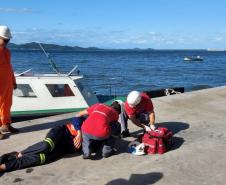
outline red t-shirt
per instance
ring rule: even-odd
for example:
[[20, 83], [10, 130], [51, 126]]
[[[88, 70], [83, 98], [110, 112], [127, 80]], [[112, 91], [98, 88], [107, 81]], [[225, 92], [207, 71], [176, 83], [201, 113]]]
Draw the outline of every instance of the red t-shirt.
[[153, 105], [151, 99], [147, 94], [143, 93], [141, 95], [141, 100], [139, 104], [135, 107], [130, 107], [128, 103], [127, 102], [126, 100], [125, 105], [125, 110], [126, 114], [130, 117], [130, 116], [137, 115], [143, 113], [152, 112], [154, 108], [153, 109]]
[[88, 114], [88, 118], [86, 119], [82, 125], [82, 132], [97, 137], [105, 137], [109, 136], [111, 132], [110, 123], [118, 121], [118, 114], [116, 110], [109, 106], [102, 104], [98, 103], [92, 106], [87, 109]]

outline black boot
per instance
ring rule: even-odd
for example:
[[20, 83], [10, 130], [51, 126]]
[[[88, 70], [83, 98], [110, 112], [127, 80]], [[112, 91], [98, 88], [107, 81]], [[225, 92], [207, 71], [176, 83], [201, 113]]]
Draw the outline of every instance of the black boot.
[[0, 164], [2, 164], [14, 159], [17, 158], [18, 152], [12, 152], [4, 154], [0, 157]]
[[129, 129], [126, 129], [128, 130], [124, 130], [121, 134], [122, 139], [123, 138], [130, 137]]
[[4, 134], [1, 133], [1, 130], [0, 133], [0, 140], [1, 140], [5, 138]]
[[83, 159], [91, 159], [91, 155], [89, 154], [83, 154]]

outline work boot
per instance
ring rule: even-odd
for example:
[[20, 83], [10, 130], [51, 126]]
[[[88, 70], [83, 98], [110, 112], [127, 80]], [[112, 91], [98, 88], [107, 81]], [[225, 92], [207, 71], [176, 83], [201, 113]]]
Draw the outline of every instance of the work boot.
[[130, 133], [128, 128], [127, 130], [122, 131], [121, 136], [123, 138], [130, 137]]
[[102, 156], [102, 157], [107, 158], [115, 154], [115, 152], [116, 151], [112, 150], [111, 151], [107, 153], [103, 153]]
[[83, 159], [91, 159], [91, 155], [89, 154], [83, 154]]
[[19, 158], [18, 157], [19, 153], [14, 151], [14, 152], [7, 153], [2, 155], [1, 157], [0, 155], [0, 164], [6, 163], [7, 162], [13, 159]]
[[9, 124], [5, 125], [6, 124], [2, 125], [0, 130], [3, 132], [17, 133], [19, 132], [19, 129], [17, 129], [13, 127]]
[[0, 132], [0, 140], [4, 139], [4, 134], [1, 133], [1, 130]]

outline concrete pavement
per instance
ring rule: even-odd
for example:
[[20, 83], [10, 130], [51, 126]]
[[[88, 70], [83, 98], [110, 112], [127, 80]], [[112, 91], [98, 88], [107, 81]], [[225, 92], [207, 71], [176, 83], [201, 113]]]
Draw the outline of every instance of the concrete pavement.
[[[26, 185], [30, 184], [35, 185], [59, 184], [72, 185], [136, 185], [146, 185], [150, 184], [163, 185], [211, 185], [215, 184], [220, 185], [225, 185], [226, 181], [226, 98], [226, 86], [222, 87], [191, 92], [183, 94], [163, 97], [153, 99], [156, 115], [156, 123], [160, 126], [165, 126], [174, 131], [174, 146], [172, 150], [162, 155], [153, 155], [137, 156], [127, 153], [127, 144], [135, 138], [140, 130], [130, 123], [129, 127], [133, 134], [132, 137], [117, 141], [118, 154], [109, 158], [90, 160], [83, 160], [81, 155], [69, 155], [55, 162], [45, 165], [17, 171], [0, 175], [0, 185], [7, 185], [15, 184]], [[0, 155], [4, 153], [22, 149], [34, 143], [43, 139], [48, 130], [57, 124], [62, 124], [66, 120], [72, 118], [74, 113], [67, 114], [16, 123], [15, 127], [21, 128], [21, 133], [16, 135], [11, 135], [8, 139], [0, 141]]]

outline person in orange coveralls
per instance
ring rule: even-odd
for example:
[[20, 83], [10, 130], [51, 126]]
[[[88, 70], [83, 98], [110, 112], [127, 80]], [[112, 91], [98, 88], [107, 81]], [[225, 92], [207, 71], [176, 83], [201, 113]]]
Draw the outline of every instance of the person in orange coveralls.
[[9, 41], [12, 37], [10, 31], [10, 29], [6, 26], [0, 26], [0, 127], [1, 125], [0, 132], [0, 139], [4, 139], [4, 134], [3, 136], [2, 132], [7, 132], [14, 133], [18, 132], [18, 129], [12, 127], [11, 124], [11, 118], [10, 111], [12, 104], [12, 95], [13, 91], [16, 87], [16, 82], [14, 74], [11, 63], [10, 62], [10, 52], [8, 48], [6, 47]]

